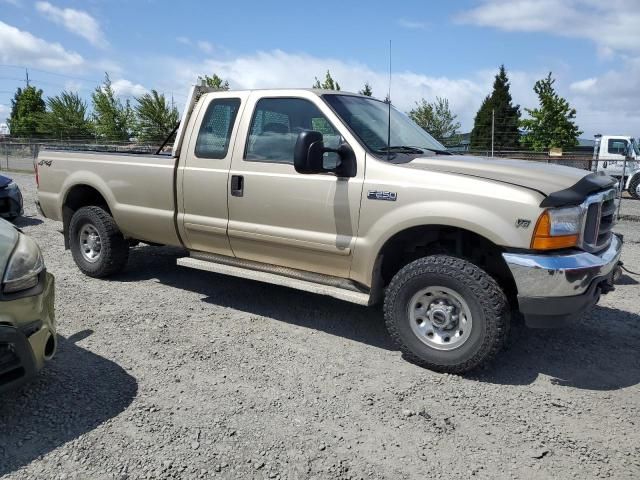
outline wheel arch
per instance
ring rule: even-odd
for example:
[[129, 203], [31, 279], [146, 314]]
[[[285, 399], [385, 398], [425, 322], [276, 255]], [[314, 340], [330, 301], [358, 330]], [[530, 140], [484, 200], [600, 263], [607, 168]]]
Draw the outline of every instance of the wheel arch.
[[90, 206], [97, 206], [102, 208], [112, 216], [112, 211], [106, 196], [102, 191], [94, 186], [87, 183], [77, 183], [68, 187], [63, 198], [61, 210], [62, 210], [62, 216], [64, 237], [65, 249], [69, 249], [69, 236], [68, 234], [70, 221], [76, 211], [83, 207]]
[[511, 272], [502, 255], [504, 249], [486, 237], [466, 228], [444, 224], [429, 224], [409, 227], [395, 233], [387, 239], [377, 253], [371, 274], [371, 292], [372, 304], [381, 300], [385, 288], [396, 273], [409, 263], [421, 257], [436, 254], [447, 254], [468, 260], [484, 270], [494, 278], [505, 292], [509, 301], [513, 306], [517, 306], [517, 288]]

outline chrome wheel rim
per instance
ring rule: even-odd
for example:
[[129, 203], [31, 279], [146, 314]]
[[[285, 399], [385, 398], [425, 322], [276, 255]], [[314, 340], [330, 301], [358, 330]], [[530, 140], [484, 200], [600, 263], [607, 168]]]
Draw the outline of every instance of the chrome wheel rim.
[[90, 263], [94, 263], [98, 261], [101, 255], [102, 245], [100, 236], [98, 231], [92, 224], [85, 224], [80, 230], [79, 238], [80, 244], [80, 250], [84, 259]]
[[438, 286], [431, 286], [418, 291], [411, 299], [408, 306], [408, 311], [411, 328], [420, 341], [432, 348], [439, 350], [452, 350], [460, 347], [469, 339], [473, 324], [471, 312], [467, 303], [460, 294], [450, 288]]

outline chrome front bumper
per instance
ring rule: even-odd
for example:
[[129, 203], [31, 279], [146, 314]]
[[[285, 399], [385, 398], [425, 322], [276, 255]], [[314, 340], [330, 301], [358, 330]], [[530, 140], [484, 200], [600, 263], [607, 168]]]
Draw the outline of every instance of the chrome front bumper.
[[504, 253], [503, 256], [513, 275], [519, 295], [534, 297], [551, 297], [574, 296], [584, 293], [595, 279], [599, 277], [605, 277], [613, 271], [617, 264], [621, 255], [622, 241], [614, 234], [610, 246], [603, 252], [594, 254], [581, 251], [573, 253], [558, 255], [526, 254]]
[[608, 249], [596, 254], [580, 251], [555, 255], [504, 253], [503, 256], [513, 276], [518, 292], [519, 307], [529, 325], [547, 327], [562, 323], [566, 320], [572, 320], [580, 316], [598, 301], [600, 294], [612, 289], [612, 276], [620, 258], [622, 246], [622, 240], [614, 234]]

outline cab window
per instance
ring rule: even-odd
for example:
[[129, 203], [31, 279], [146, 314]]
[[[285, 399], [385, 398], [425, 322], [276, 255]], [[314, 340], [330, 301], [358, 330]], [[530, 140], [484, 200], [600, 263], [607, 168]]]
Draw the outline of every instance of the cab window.
[[628, 143], [626, 140], [620, 139], [608, 139], [608, 153], [615, 154], [624, 155], [626, 151]]
[[[293, 154], [298, 135], [301, 131], [310, 130], [319, 131], [323, 136], [325, 146], [329, 148], [337, 148], [343, 139], [329, 121], [311, 101], [299, 98], [264, 98], [257, 101], [251, 124], [245, 150], [245, 160], [274, 163], [293, 164]], [[339, 156], [334, 153], [325, 153], [325, 168], [334, 168], [339, 161]]]
[[236, 98], [214, 99], [208, 106], [201, 124], [195, 147], [195, 155], [200, 158], [221, 159], [226, 157], [230, 143], [231, 135], [240, 104], [240, 99]]

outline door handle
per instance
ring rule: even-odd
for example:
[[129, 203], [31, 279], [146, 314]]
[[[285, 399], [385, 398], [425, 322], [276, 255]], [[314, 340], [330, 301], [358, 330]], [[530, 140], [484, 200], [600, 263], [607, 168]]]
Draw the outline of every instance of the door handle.
[[232, 196], [241, 197], [243, 196], [244, 182], [244, 177], [240, 175], [232, 175], [231, 179], [230, 192]]

